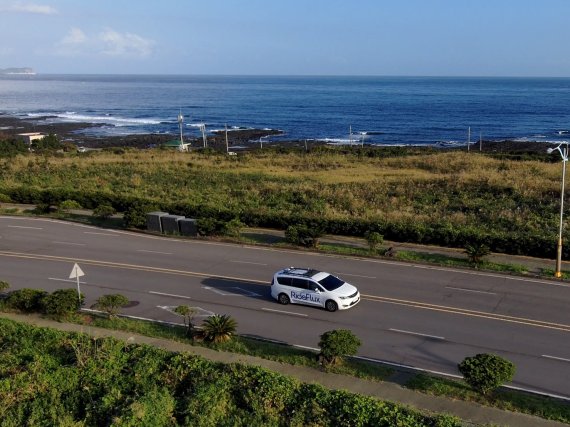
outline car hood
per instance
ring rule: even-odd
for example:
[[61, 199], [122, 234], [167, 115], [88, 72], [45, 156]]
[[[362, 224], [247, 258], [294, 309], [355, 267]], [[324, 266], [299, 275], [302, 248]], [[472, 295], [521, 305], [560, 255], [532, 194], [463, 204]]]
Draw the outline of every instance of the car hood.
[[341, 287], [335, 290], [335, 294], [336, 293], [340, 296], [348, 296], [353, 295], [356, 291], [357, 293], [357, 288], [354, 286], [348, 283], [344, 283]]

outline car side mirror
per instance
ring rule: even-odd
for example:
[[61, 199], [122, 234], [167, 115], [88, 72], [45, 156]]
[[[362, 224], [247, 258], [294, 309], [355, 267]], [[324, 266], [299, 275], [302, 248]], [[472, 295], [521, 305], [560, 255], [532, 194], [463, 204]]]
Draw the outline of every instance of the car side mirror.
[[320, 293], [320, 292], [319, 288], [314, 288], [314, 291], [318, 293]]

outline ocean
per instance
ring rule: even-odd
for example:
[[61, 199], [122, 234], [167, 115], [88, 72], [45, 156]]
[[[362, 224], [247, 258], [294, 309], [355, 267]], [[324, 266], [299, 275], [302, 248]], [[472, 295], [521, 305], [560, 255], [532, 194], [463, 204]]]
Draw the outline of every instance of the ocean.
[[88, 122], [103, 125], [85, 130], [90, 135], [120, 135], [154, 133], [178, 133], [177, 117], [180, 111], [184, 117], [184, 132], [187, 137], [198, 137], [200, 124], [205, 124], [208, 132], [225, 128], [279, 129], [284, 135], [270, 137], [264, 140], [319, 140], [336, 144], [357, 143], [383, 145], [413, 145], [458, 146], [467, 144], [469, 127], [472, 142], [482, 140], [559, 141], [570, 137], [570, 78], [363, 77], [269, 76], [170, 76], [148, 75], [0, 75], [0, 114], [47, 122]]

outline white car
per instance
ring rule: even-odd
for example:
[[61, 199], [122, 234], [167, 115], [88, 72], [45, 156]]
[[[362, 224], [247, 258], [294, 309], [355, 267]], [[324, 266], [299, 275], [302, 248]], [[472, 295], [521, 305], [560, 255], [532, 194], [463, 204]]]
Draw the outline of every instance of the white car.
[[333, 275], [313, 269], [289, 267], [275, 273], [271, 286], [271, 293], [272, 297], [282, 304], [295, 303], [323, 307], [330, 312], [347, 309], [357, 304], [360, 300], [360, 295], [357, 288]]

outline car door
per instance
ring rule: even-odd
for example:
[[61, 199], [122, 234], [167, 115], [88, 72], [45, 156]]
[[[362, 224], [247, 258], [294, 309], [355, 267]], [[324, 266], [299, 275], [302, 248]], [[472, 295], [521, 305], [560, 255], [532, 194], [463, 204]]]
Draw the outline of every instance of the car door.
[[316, 305], [320, 304], [320, 299], [314, 290], [310, 289], [309, 282], [306, 278], [293, 278], [292, 283], [291, 300], [296, 303], [311, 305]]

